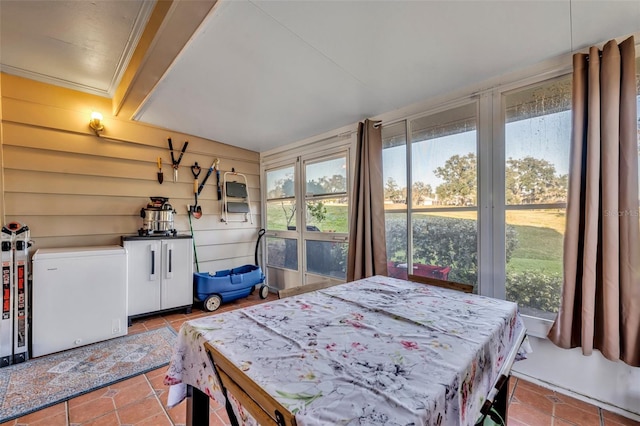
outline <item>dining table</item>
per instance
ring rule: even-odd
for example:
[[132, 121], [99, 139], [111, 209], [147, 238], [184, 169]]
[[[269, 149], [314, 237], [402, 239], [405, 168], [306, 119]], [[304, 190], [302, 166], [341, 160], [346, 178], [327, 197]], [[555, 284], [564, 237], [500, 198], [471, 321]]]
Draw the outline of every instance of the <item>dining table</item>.
[[[187, 321], [181, 326], [164, 382], [170, 386], [168, 406], [173, 407], [188, 397], [187, 420], [192, 425], [208, 425], [210, 397], [226, 407], [231, 423], [240, 425], [272, 424], [325, 425], [474, 425], [490, 411], [506, 417], [506, 388], [512, 365], [527, 334], [516, 303], [384, 276], [375, 276], [343, 284]], [[226, 383], [229, 367], [237, 382], [231, 389]], [[249, 394], [249, 404], [239, 394]]]

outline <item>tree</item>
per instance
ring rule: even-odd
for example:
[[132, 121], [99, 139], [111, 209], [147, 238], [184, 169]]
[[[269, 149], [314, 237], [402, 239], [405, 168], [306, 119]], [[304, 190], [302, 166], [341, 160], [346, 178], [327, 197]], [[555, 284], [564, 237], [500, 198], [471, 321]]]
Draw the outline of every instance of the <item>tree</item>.
[[[318, 224], [325, 220], [327, 213], [327, 209], [321, 200], [317, 202], [307, 202], [307, 209], [308, 213]], [[312, 222], [309, 219], [308, 222]]]
[[476, 192], [477, 180], [476, 165], [476, 157], [474, 153], [469, 153], [465, 155], [454, 155], [448, 159], [442, 167], [438, 167], [434, 170], [434, 174], [444, 181], [435, 190], [441, 204], [458, 206], [471, 205], [476, 205]]
[[389, 177], [385, 185], [384, 190], [384, 200], [390, 200], [394, 203], [401, 203], [404, 201], [403, 192], [399, 187], [395, 180], [391, 177]]
[[323, 194], [327, 193], [326, 188], [322, 181], [310, 180], [312, 181], [307, 181], [306, 186], [306, 193], [309, 194]]
[[347, 192], [347, 187], [346, 176], [341, 174], [335, 174], [328, 178], [324, 177], [322, 179], [322, 184], [325, 189], [326, 193]]
[[281, 202], [281, 206], [284, 213], [287, 224], [287, 228], [288, 230], [291, 225], [291, 221], [292, 222], [295, 216], [296, 208], [295, 204], [289, 203], [285, 203], [285, 201]]
[[418, 181], [413, 183], [412, 188], [412, 204], [415, 206], [423, 204], [427, 198], [431, 198], [434, 196], [434, 192], [430, 184], [426, 184], [422, 181]]
[[294, 197], [295, 195], [294, 181], [292, 176], [286, 176], [288, 177], [279, 180], [275, 182], [274, 188], [267, 192], [267, 198], [271, 199], [276, 198]]
[[566, 200], [567, 175], [557, 176], [555, 166], [547, 160], [527, 156], [521, 159], [508, 158], [506, 166], [506, 200], [508, 204], [528, 204], [562, 202]]

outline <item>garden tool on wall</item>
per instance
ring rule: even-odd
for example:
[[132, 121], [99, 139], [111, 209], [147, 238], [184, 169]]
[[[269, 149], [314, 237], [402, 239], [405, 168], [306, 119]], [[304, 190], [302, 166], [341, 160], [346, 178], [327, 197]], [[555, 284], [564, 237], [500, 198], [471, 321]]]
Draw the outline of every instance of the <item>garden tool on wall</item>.
[[195, 204], [190, 210], [194, 218], [199, 219], [202, 215], [202, 211], [201, 206], [198, 205], [198, 200], [199, 190], [198, 179], [201, 169], [197, 162], [190, 168], [194, 177], [194, 190]]
[[173, 174], [174, 182], [177, 182], [178, 178], [178, 173], [179, 165], [182, 159], [183, 155], [186, 150], [189, 141], [185, 141], [179, 155], [178, 159], [176, 160], [174, 155], [174, 151], [171, 138], [168, 138], [168, 142], [171, 155], [173, 170]]
[[205, 177], [198, 188], [198, 194], [199, 196], [204, 187], [207, 181], [214, 169], [215, 168], [216, 168], [219, 161], [216, 157], [212, 163], [212, 164], [206, 174]]
[[216, 170], [216, 180], [217, 180], [216, 184], [217, 188], [217, 199], [220, 200], [222, 199], [222, 184], [220, 180], [220, 177], [219, 160], [218, 163], [215, 168]]
[[196, 266], [196, 271], [199, 272], [199, 265], [198, 261], [196, 245], [195, 240], [192, 223], [191, 217], [192, 213], [191, 207], [187, 206], [189, 224], [194, 253], [194, 258]]
[[158, 157], [157, 162], [158, 168], [157, 179], [160, 184], [164, 183], [163, 182], [162, 162], [162, 157]]

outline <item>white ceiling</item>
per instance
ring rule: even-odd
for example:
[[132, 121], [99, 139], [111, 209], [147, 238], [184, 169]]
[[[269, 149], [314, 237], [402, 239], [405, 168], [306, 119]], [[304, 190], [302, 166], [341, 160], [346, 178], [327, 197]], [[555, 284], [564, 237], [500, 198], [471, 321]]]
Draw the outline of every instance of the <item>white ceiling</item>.
[[134, 1], [62, 1], [0, 0], [0, 61], [2, 71], [103, 96], [112, 96], [152, 9], [154, 2]]
[[[640, 0], [470, 1], [347, 1], [220, 0], [134, 115], [136, 120], [261, 152], [322, 133], [507, 73], [604, 41], [640, 31]], [[43, 76], [112, 95], [123, 63], [148, 16], [150, 1], [0, 1], [2, 71], [16, 73], [21, 70]]]

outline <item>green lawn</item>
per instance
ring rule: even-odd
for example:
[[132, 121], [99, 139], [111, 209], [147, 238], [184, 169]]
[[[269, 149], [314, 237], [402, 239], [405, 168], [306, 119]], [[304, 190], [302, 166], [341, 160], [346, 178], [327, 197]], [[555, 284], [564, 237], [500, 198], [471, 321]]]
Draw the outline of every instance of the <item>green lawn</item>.
[[518, 243], [507, 266], [507, 271], [516, 272], [536, 271], [554, 274], [562, 274], [563, 235], [564, 231], [564, 212], [552, 211], [508, 211], [507, 216], [507, 223], [515, 227]]
[[[562, 274], [562, 248], [565, 218], [563, 211], [553, 210], [539, 210], [535, 211], [517, 210], [506, 212], [507, 223], [515, 227], [518, 243], [507, 266], [508, 271], [515, 272], [537, 271], [555, 274]], [[326, 218], [320, 222], [314, 221], [309, 225], [314, 225], [325, 232], [337, 232], [344, 233], [348, 232], [347, 225], [348, 220], [347, 205], [326, 204]], [[267, 206], [268, 230], [287, 230], [287, 224], [285, 211], [279, 201]], [[429, 215], [451, 217], [467, 219], [476, 219], [476, 212], [439, 212], [437, 213], [424, 213]], [[285, 204], [288, 216], [293, 211]], [[290, 222], [294, 225], [295, 221]]]
[[[320, 222], [313, 220], [307, 225], [314, 225], [324, 232], [348, 233], [348, 211], [346, 205], [334, 204], [325, 204], [326, 210], [326, 217]], [[287, 217], [291, 216], [293, 212], [290, 206], [284, 204], [284, 210], [282, 202], [274, 202], [267, 205], [267, 229], [272, 230], [287, 230]], [[295, 218], [290, 221], [291, 226], [295, 226]]]
[[511, 257], [515, 258], [536, 259], [548, 261], [560, 260], [562, 256], [562, 247], [563, 235], [552, 229], [547, 228], [519, 225], [513, 225], [517, 231], [518, 246]]
[[543, 260], [532, 258], [518, 258], [512, 257], [507, 267], [507, 272], [516, 272], [537, 271], [542, 273], [553, 274], [553, 275], [562, 273], [562, 262], [554, 260]]
[[[515, 210], [506, 212], [507, 224], [514, 226], [517, 234], [518, 245], [512, 254], [507, 267], [508, 271], [515, 272], [537, 271], [558, 274], [562, 274], [562, 252], [565, 217], [564, 211], [558, 210]], [[424, 213], [430, 215], [466, 219], [477, 219], [477, 214], [473, 210], [463, 212], [450, 212]]]

